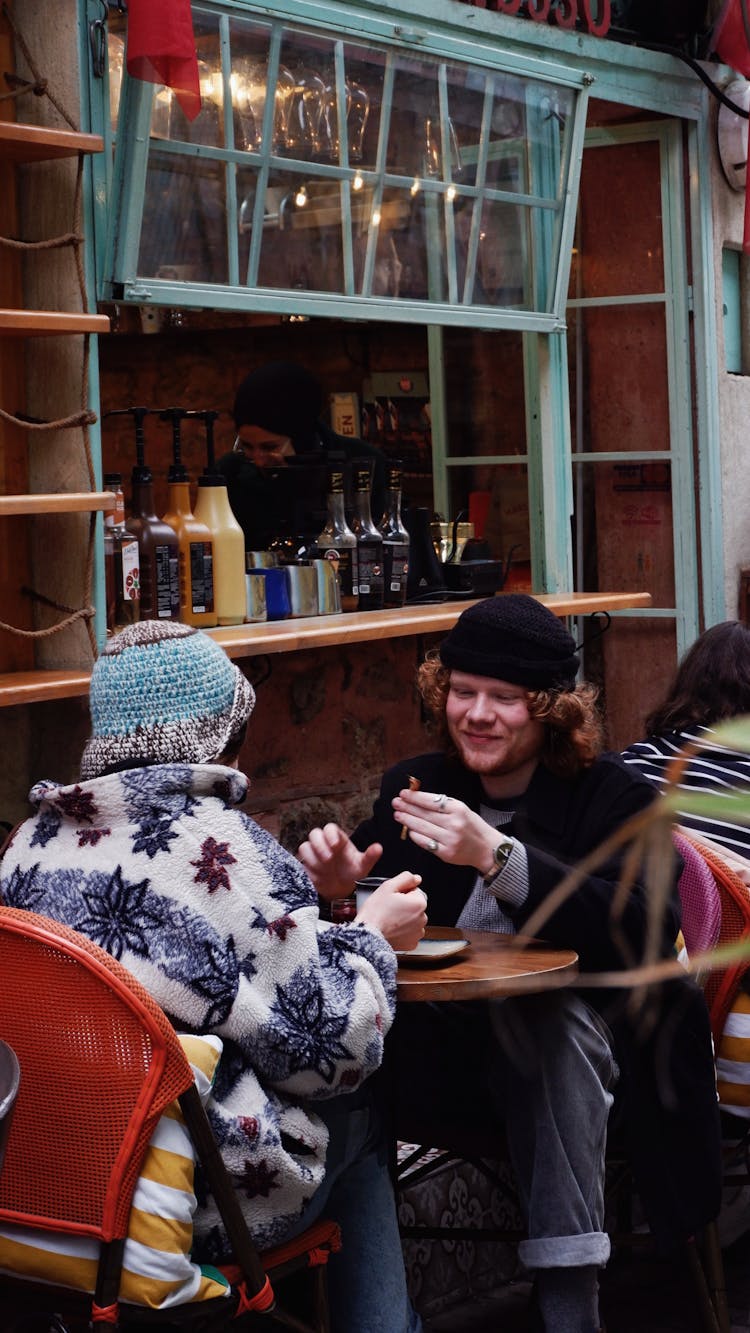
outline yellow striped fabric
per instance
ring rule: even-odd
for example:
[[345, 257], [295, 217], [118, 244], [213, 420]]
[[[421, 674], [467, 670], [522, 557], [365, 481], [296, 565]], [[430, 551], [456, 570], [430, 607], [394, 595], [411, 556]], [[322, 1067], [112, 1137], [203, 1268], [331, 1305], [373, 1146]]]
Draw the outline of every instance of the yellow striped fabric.
[[726, 1022], [719, 1044], [716, 1062], [717, 1084], [720, 1104], [737, 1116], [750, 1118], [750, 995], [741, 992], [736, 996]]
[[[192, 1221], [196, 1205], [194, 1190], [195, 1152], [176, 1101], [165, 1111], [152, 1134], [134, 1192], [122, 1270], [120, 1300], [132, 1304], [160, 1308], [227, 1295], [229, 1288], [224, 1278], [215, 1269], [202, 1269], [190, 1260], [193, 1230]], [[22, 1227], [0, 1226], [0, 1271], [87, 1291], [94, 1291], [99, 1247], [94, 1239], [47, 1233]], [[213, 1036], [180, 1035], [180, 1041], [190, 1062], [201, 1098], [207, 1100], [222, 1050], [221, 1040]]]

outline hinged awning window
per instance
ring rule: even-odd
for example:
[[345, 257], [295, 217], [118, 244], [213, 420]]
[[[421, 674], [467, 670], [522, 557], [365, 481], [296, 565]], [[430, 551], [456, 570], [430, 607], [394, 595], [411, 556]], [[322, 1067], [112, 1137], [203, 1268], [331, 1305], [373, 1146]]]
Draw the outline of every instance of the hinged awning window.
[[393, 29], [366, 41], [367, 15], [346, 15], [357, 37], [277, 15], [272, 21], [251, 12], [206, 3], [192, 7], [204, 107], [190, 123], [169, 90], [125, 78], [120, 99], [114, 97], [116, 157], [104, 295], [137, 302], [359, 316], [418, 322], [552, 330], [562, 323], [585, 115], [584, 77], [456, 36], [454, 56], [449, 37]]

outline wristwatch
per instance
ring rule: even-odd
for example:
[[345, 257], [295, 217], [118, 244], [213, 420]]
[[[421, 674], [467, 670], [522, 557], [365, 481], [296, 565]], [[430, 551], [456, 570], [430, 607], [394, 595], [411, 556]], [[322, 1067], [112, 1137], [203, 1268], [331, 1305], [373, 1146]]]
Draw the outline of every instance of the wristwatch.
[[495, 879], [500, 872], [505, 867], [514, 845], [514, 839], [510, 837], [504, 836], [501, 842], [497, 844], [493, 851], [493, 865], [489, 871], [483, 876], [485, 883], [489, 883]]

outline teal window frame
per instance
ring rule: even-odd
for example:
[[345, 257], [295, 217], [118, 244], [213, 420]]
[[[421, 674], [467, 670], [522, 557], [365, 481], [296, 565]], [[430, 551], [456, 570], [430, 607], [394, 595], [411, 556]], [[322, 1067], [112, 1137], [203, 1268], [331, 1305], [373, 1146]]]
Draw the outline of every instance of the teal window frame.
[[[385, 153], [392, 83], [391, 56], [403, 52], [407, 33], [397, 24], [388, 33], [371, 11], [349, 9], [335, 29], [335, 59], [343, 71], [343, 44], [376, 38], [386, 57], [380, 140], [375, 169], [273, 157], [268, 133], [263, 151], [247, 152], [233, 146], [231, 115], [225, 117], [228, 148], [160, 139], [159, 154], [221, 165], [225, 171], [229, 281], [225, 283], [181, 282], [139, 274], [139, 251], [147, 177], [154, 85], [124, 77], [110, 192], [109, 223], [99, 287], [100, 298], [175, 306], [363, 318], [425, 324], [554, 331], [563, 325], [588, 89], [586, 74], [525, 57], [518, 59], [481, 43], [424, 32], [413, 47], [437, 62], [440, 108], [440, 136], [445, 147], [450, 137], [446, 73], [449, 62], [476, 67], [486, 75], [487, 91], [477, 158], [477, 183], [459, 185], [460, 193], [475, 203], [466, 282], [459, 284], [452, 241], [451, 177], [449, 168], [439, 180], [422, 182], [429, 213], [444, 206], [448, 300], [380, 297], [369, 294], [374, 260], [374, 227], [369, 232], [362, 290], [355, 290], [351, 257], [351, 181], [359, 174], [372, 189], [376, 209], [385, 188], [411, 184], [386, 170]], [[340, 183], [344, 242], [345, 293], [263, 288], [256, 283], [261, 225], [254, 225], [246, 283], [241, 281], [237, 251], [239, 204], [235, 177], [243, 166], [258, 170], [254, 223], [262, 223], [264, 187], [272, 168], [303, 172], [310, 179]], [[491, 80], [495, 74], [532, 79], [535, 87], [570, 90], [574, 106], [562, 153], [555, 152], [554, 135], [544, 128], [550, 114], [533, 101], [526, 111], [535, 131], [532, 144], [522, 143], [531, 190], [525, 194], [493, 187], [484, 180], [488, 146]], [[476, 303], [466, 298], [476, 259], [480, 209], [485, 201], [519, 206], [533, 220], [534, 252], [532, 309]], [[272, 15], [251, 0], [241, 7], [230, 0], [194, 0], [194, 14], [218, 19], [221, 50], [229, 52], [229, 18], [240, 15], [270, 23], [269, 78], [274, 79], [285, 26], [293, 22], [311, 33], [331, 34], [330, 20], [320, 18], [320, 6], [305, 0], [280, 0]], [[230, 105], [228, 53], [223, 60], [224, 106]]]
[[[694, 434], [676, 443], [680, 481], [674, 493], [677, 582], [675, 615], [679, 653], [686, 648], [700, 627], [725, 619], [725, 605], [714, 256], [710, 181], [712, 162], [708, 91], [682, 62], [662, 53], [626, 46], [448, 0], [382, 0], [376, 10], [353, 9], [334, 0], [285, 0], [283, 14], [290, 19], [355, 41], [364, 37], [408, 50], [427, 50], [447, 60], [479, 57], [482, 65], [522, 72], [580, 89], [578, 107], [584, 106], [587, 88], [599, 99], [675, 119], [664, 161], [673, 199], [687, 199], [665, 217], [665, 238], [682, 256], [688, 227], [692, 279], [689, 287], [680, 257], [670, 320], [670, 392], [676, 395], [674, 421], [689, 421], [691, 373], [685, 352], [693, 336]], [[538, 322], [500, 311], [485, 322], [481, 311], [471, 310], [464, 322], [473, 327], [517, 328], [523, 333], [533, 582], [543, 592], [573, 588], [575, 550], [571, 524], [574, 468], [570, 426], [564, 312], [556, 302], [554, 311]], [[104, 279], [132, 203], [122, 191], [122, 165], [114, 172], [110, 150], [93, 164], [92, 214], [95, 220], [97, 291], [102, 300], [113, 296]], [[448, 455], [440, 311], [423, 302], [399, 316], [428, 328], [433, 429], [434, 487], [436, 505], [449, 494], [448, 469], [473, 460]], [[318, 299], [311, 306], [298, 293], [290, 304], [276, 294], [267, 302], [243, 288], [243, 310], [394, 320], [394, 302]], [[186, 305], [184, 287], [148, 283], [119, 294], [139, 304]], [[137, 141], [148, 125], [142, 88], [125, 105], [132, 166], [146, 156]], [[106, 87], [90, 79], [84, 97], [93, 130], [102, 133], [111, 151], [111, 138], [105, 112]], [[566, 247], [571, 251], [579, 164], [574, 161], [566, 207]], [[100, 14], [99, 0], [79, 0], [83, 33]], [[224, 0], [223, 10], [241, 15], [264, 12], [236, 0]], [[194, 303], [223, 308], [216, 289], [205, 288]], [[566, 257], [561, 248], [559, 297], [567, 287]], [[483, 463], [519, 462], [514, 458], [482, 458]], [[575, 153], [583, 155], [583, 134], [577, 132]], [[87, 67], [86, 43], [81, 40], [82, 66]], [[112, 206], [114, 192], [119, 192], [120, 212]]]

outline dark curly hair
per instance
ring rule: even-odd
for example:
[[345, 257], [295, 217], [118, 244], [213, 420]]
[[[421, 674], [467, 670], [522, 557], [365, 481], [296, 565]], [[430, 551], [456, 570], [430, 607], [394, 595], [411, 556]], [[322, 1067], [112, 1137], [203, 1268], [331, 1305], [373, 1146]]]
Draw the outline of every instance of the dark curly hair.
[[[603, 749], [603, 726], [597, 703], [597, 692], [593, 686], [583, 683], [571, 690], [551, 689], [526, 691], [530, 717], [544, 723], [544, 744], [540, 761], [553, 774], [562, 778], [571, 778], [593, 763]], [[431, 716], [437, 739], [449, 755], [456, 753], [448, 731], [445, 712], [451, 672], [439, 659], [438, 649], [430, 651], [418, 671], [417, 684], [427, 709]]]
[[681, 661], [667, 695], [645, 720], [647, 735], [658, 735], [668, 732], [685, 730], [694, 725], [711, 726], [722, 720], [750, 712], [750, 628], [741, 622], [735, 620], [723, 622], [710, 628], [697, 638]]

